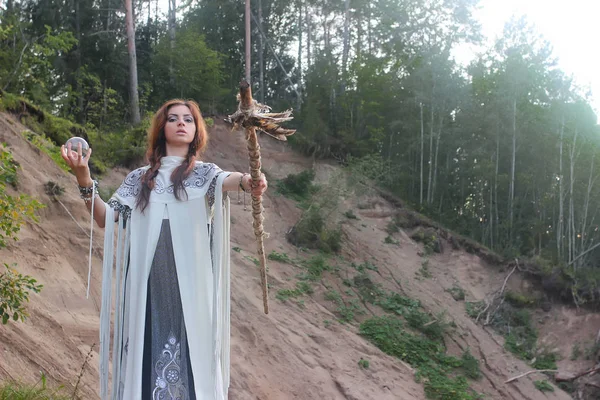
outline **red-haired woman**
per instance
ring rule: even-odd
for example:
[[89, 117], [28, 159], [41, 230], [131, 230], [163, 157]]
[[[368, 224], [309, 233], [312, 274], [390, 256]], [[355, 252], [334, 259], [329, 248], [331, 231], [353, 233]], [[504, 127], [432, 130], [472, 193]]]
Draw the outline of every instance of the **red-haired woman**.
[[[261, 196], [268, 186], [263, 176], [258, 185], [253, 186], [249, 175], [236, 172], [223, 172], [217, 165], [196, 160], [207, 143], [206, 128], [198, 106], [194, 101], [172, 100], [163, 105], [155, 114], [149, 131], [147, 157], [150, 165], [131, 171], [107, 204], [97, 197], [97, 183], [91, 179], [88, 163], [92, 152], [90, 148], [84, 156], [81, 149], [62, 148], [62, 156], [72, 169], [79, 183], [81, 195], [100, 227], [106, 227], [105, 234], [100, 341], [100, 399], [174, 399], [227, 400], [229, 380], [229, 201], [224, 192], [240, 189]], [[112, 390], [108, 388], [110, 342], [112, 342], [113, 379]], [[119, 221], [116, 254], [113, 249], [114, 232], [112, 221]], [[110, 339], [111, 303], [115, 303], [113, 335]], [[113, 261], [116, 257], [116, 273], [113, 279]]]

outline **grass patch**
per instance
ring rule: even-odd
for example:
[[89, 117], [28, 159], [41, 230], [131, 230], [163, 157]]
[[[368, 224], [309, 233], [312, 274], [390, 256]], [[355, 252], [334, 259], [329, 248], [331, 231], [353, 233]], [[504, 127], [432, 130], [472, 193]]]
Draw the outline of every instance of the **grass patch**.
[[458, 301], [462, 301], [465, 300], [465, 294], [464, 290], [460, 287], [455, 285], [451, 288], [445, 290], [449, 293], [450, 293], [454, 300]]
[[328, 290], [325, 294], [325, 299], [332, 302], [336, 304], [337, 308], [336, 308], [335, 312], [340, 316], [339, 321], [343, 323], [347, 323], [353, 321], [356, 313], [364, 313], [364, 311], [356, 299], [345, 302], [340, 293], [335, 290]]
[[554, 388], [551, 383], [545, 380], [536, 380], [538, 381], [534, 381], [534, 386], [539, 390], [543, 392], [554, 392]]
[[279, 301], [285, 302], [291, 298], [296, 298], [302, 296], [306, 294], [310, 294], [314, 293], [312, 286], [307, 282], [301, 281], [296, 283], [296, 289], [282, 289], [277, 292], [276, 297]]
[[395, 317], [386, 316], [372, 318], [360, 324], [360, 334], [366, 338], [387, 354], [394, 356], [408, 363], [417, 369], [417, 379], [424, 382], [424, 387], [427, 398], [435, 400], [470, 400], [479, 399], [480, 395], [470, 389], [467, 379], [463, 376], [455, 375], [463, 366], [462, 359], [446, 355], [444, 345], [440, 342], [423, 336], [410, 333], [405, 330], [401, 321]]
[[479, 360], [478, 360], [471, 354], [469, 348], [463, 352], [461, 358], [462, 364], [462, 368], [468, 378], [476, 380], [480, 379], [482, 376], [479, 364]]
[[421, 278], [426, 278], [424, 279], [432, 278], [432, 276], [431, 272], [429, 268], [429, 260], [424, 260], [421, 267], [417, 272], [417, 276]]
[[364, 369], [368, 369], [370, 365], [369, 361], [361, 358], [358, 362], [359, 367], [360, 367]]
[[48, 387], [45, 376], [42, 376], [42, 378], [36, 385], [30, 385], [18, 383], [4, 383], [0, 384], [0, 400], [69, 400], [75, 397], [65, 394], [62, 386], [54, 389]]
[[289, 258], [289, 256], [285, 253], [279, 253], [275, 251], [273, 251], [266, 257], [270, 260], [276, 261], [289, 264], [294, 264], [293, 260]]

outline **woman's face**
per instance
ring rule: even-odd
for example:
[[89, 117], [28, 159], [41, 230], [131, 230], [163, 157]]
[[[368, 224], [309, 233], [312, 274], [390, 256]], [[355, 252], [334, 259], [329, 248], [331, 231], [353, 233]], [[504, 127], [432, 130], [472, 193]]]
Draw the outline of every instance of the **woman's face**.
[[169, 109], [166, 123], [164, 129], [166, 141], [168, 147], [187, 147], [193, 141], [196, 130], [196, 125], [192, 114], [189, 108], [185, 105], [175, 105]]

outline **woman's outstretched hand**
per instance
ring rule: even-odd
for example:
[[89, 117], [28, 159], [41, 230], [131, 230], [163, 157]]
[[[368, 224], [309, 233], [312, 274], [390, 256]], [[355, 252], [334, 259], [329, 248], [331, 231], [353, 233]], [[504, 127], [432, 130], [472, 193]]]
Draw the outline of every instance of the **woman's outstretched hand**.
[[268, 183], [264, 174], [261, 174], [261, 175], [257, 183], [255, 183], [249, 175], [247, 175], [248, 179], [248, 183], [247, 187], [250, 187], [250, 192], [253, 196], [258, 197], [259, 197], [266, 191], [268, 187]]
[[91, 176], [89, 168], [89, 160], [92, 152], [91, 148], [87, 149], [87, 154], [83, 157], [81, 143], [79, 143], [76, 150], [72, 148], [71, 142], [67, 146], [63, 145], [61, 147], [61, 155], [76, 177], [80, 186], [91, 186]]

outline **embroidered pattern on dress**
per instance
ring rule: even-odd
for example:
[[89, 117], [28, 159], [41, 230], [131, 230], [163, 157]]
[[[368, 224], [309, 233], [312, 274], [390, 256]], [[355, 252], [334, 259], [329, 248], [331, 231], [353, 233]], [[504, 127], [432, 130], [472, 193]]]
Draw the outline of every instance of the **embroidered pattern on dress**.
[[138, 168], [127, 175], [123, 183], [117, 191], [118, 195], [124, 198], [129, 197], [137, 197], [139, 193], [141, 186], [141, 179], [146, 170], [145, 168]]
[[[142, 177], [148, 168], [138, 168], [130, 173], [125, 179], [123, 183], [117, 191], [118, 195], [124, 198], [129, 197], [137, 197], [141, 189]], [[202, 163], [195, 166], [189, 176], [184, 180], [183, 184], [184, 188], [201, 188], [205, 186], [208, 181], [208, 177], [211, 171], [217, 168], [213, 163]], [[165, 183], [157, 176], [155, 179], [155, 185], [152, 191], [158, 194], [166, 193], [173, 194], [174, 192], [174, 186], [169, 184], [168, 188]]]
[[129, 219], [129, 218], [131, 214], [131, 209], [129, 206], [125, 205], [122, 204], [115, 199], [110, 199], [107, 203], [107, 204], [121, 215], [125, 220]]
[[183, 380], [181, 368], [181, 347], [174, 335], [170, 333], [166, 344], [155, 366], [155, 370], [157, 377], [155, 384], [155, 388], [153, 392], [153, 400], [188, 400], [187, 390]]

